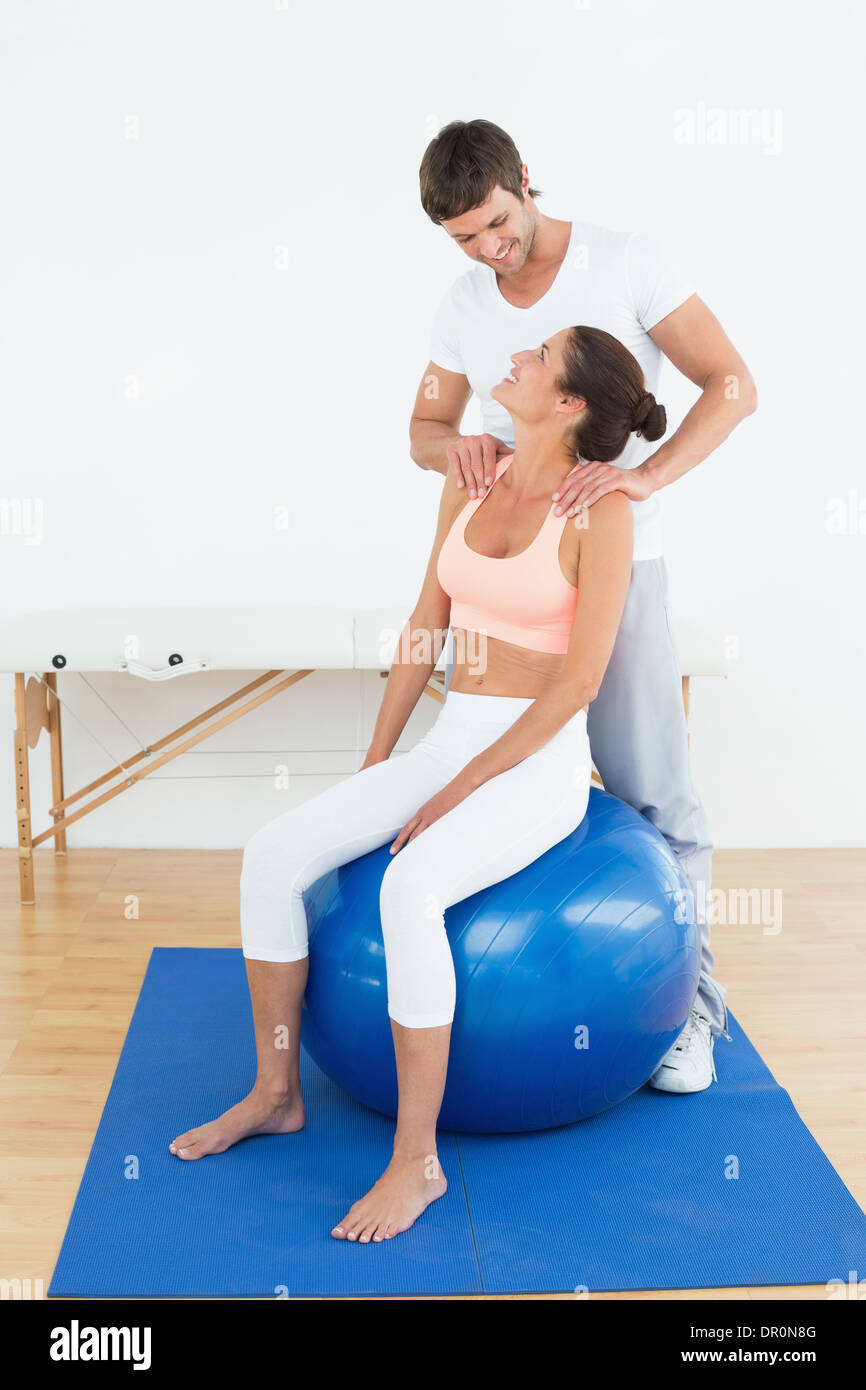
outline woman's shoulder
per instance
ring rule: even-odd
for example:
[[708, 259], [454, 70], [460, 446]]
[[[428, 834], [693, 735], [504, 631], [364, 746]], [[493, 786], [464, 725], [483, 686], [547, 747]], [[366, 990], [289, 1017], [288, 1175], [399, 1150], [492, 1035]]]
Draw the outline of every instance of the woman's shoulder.
[[623, 491], [613, 490], [597, 500], [590, 509], [590, 525], [587, 530], [591, 529], [591, 522], [599, 522], [608, 529], [631, 529], [633, 525], [633, 512], [631, 500]]
[[580, 529], [578, 535], [579, 564], [584, 563], [606, 569], [612, 565], [627, 567], [632, 563], [634, 539], [633, 509], [631, 501], [624, 492], [614, 490], [598, 499], [589, 509], [584, 525]]
[[578, 566], [582, 557], [588, 561], [594, 557], [608, 557], [614, 554], [626, 553], [631, 554], [633, 547], [633, 516], [632, 503], [625, 493], [615, 490], [604, 495], [575, 519], [574, 551]]
[[[453, 520], [472, 500], [478, 505], [491, 492], [493, 484], [485, 490], [482, 496], [471, 499], [465, 484], [458, 485], [454, 472], [449, 466], [443, 482], [440, 505], [440, 515], [450, 513]], [[513, 452], [498, 457], [494, 466], [494, 483], [499, 479], [514, 457]]]
[[450, 467], [444, 477], [439, 506], [439, 526], [447, 531], [451, 526], [469, 501], [467, 490], [465, 486], [459, 487], [453, 472]]

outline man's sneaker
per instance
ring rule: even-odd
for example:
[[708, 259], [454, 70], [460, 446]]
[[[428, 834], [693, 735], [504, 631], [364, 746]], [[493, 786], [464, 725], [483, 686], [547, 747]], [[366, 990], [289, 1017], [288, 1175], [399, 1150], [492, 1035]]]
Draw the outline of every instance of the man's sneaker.
[[697, 1092], [707, 1088], [713, 1080], [717, 1080], [713, 1058], [713, 1037], [708, 1019], [693, 1009], [684, 1027], [674, 1044], [650, 1079], [649, 1084], [656, 1089], [667, 1092], [686, 1093]]

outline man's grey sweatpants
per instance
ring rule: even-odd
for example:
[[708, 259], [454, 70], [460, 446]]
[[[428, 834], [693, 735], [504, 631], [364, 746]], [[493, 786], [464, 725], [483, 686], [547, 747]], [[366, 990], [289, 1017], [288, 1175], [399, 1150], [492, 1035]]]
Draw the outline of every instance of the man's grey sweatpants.
[[[706, 815], [692, 779], [679, 661], [669, 607], [667, 569], [663, 557], [635, 561], [619, 631], [599, 693], [590, 705], [587, 724], [593, 760], [606, 789], [638, 810], [660, 831], [676, 855], [692, 890], [701, 933], [701, 977], [694, 1006], [708, 1018], [714, 1035], [727, 1034], [726, 991], [712, 977], [714, 961], [704, 905], [710, 901], [712, 849]], [[453, 640], [449, 636], [446, 687], [450, 684], [453, 662]]]

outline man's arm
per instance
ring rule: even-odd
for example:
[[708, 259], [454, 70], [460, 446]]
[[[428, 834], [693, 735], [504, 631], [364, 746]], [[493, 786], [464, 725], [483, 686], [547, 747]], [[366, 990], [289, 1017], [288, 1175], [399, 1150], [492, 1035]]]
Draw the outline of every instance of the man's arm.
[[757, 390], [747, 366], [711, 310], [695, 295], [650, 330], [652, 338], [678, 370], [701, 389], [701, 394], [676, 431], [651, 457], [638, 467], [651, 482], [653, 491], [677, 480], [713, 452], [742, 420], [757, 409]]
[[496, 458], [512, 451], [509, 445], [489, 434], [462, 436], [459, 431], [461, 422], [471, 395], [471, 388], [465, 375], [447, 370], [430, 361], [419, 387], [410, 423], [410, 456], [420, 468], [454, 476], [458, 489], [467, 486], [470, 498], [484, 495], [494, 479]]
[[657, 451], [635, 469], [623, 469], [614, 464], [592, 463], [577, 466], [553, 497], [558, 501], [557, 514], [567, 509], [570, 516], [612, 490], [621, 490], [634, 500], [642, 500], [686, 474], [710, 454], [726, 439], [738, 423], [757, 409], [757, 391], [749, 370], [712, 311], [695, 294], [649, 330], [654, 340], [676, 368], [701, 389], [701, 395], [684, 418], [678, 429]]

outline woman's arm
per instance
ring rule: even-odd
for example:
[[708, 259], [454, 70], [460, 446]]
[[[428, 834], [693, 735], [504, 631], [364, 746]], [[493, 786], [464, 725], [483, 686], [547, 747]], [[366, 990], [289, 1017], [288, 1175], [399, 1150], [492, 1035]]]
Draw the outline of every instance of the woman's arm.
[[443, 484], [435, 537], [420, 595], [414, 609], [401, 634], [390, 670], [371, 743], [361, 769], [387, 759], [393, 750], [433, 671], [443, 648], [450, 621], [450, 599], [439, 583], [436, 572], [439, 552], [456, 514], [466, 502], [466, 492], [458, 488], [453, 476], [449, 472]]
[[579, 594], [569, 644], [562, 670], [505, 733], [471, 761], [403, 828], [391, 847], [394, 852], [489, 779], [513, 767], [547, 743], [573, 715], [596, 696], [614, 644], [624, 606], [631, 572], [633, 548], [632, 505], [622, 492], [611, 492], [597, 502], [589, 514], [589, 525], [580, 537], [578, 580]]

